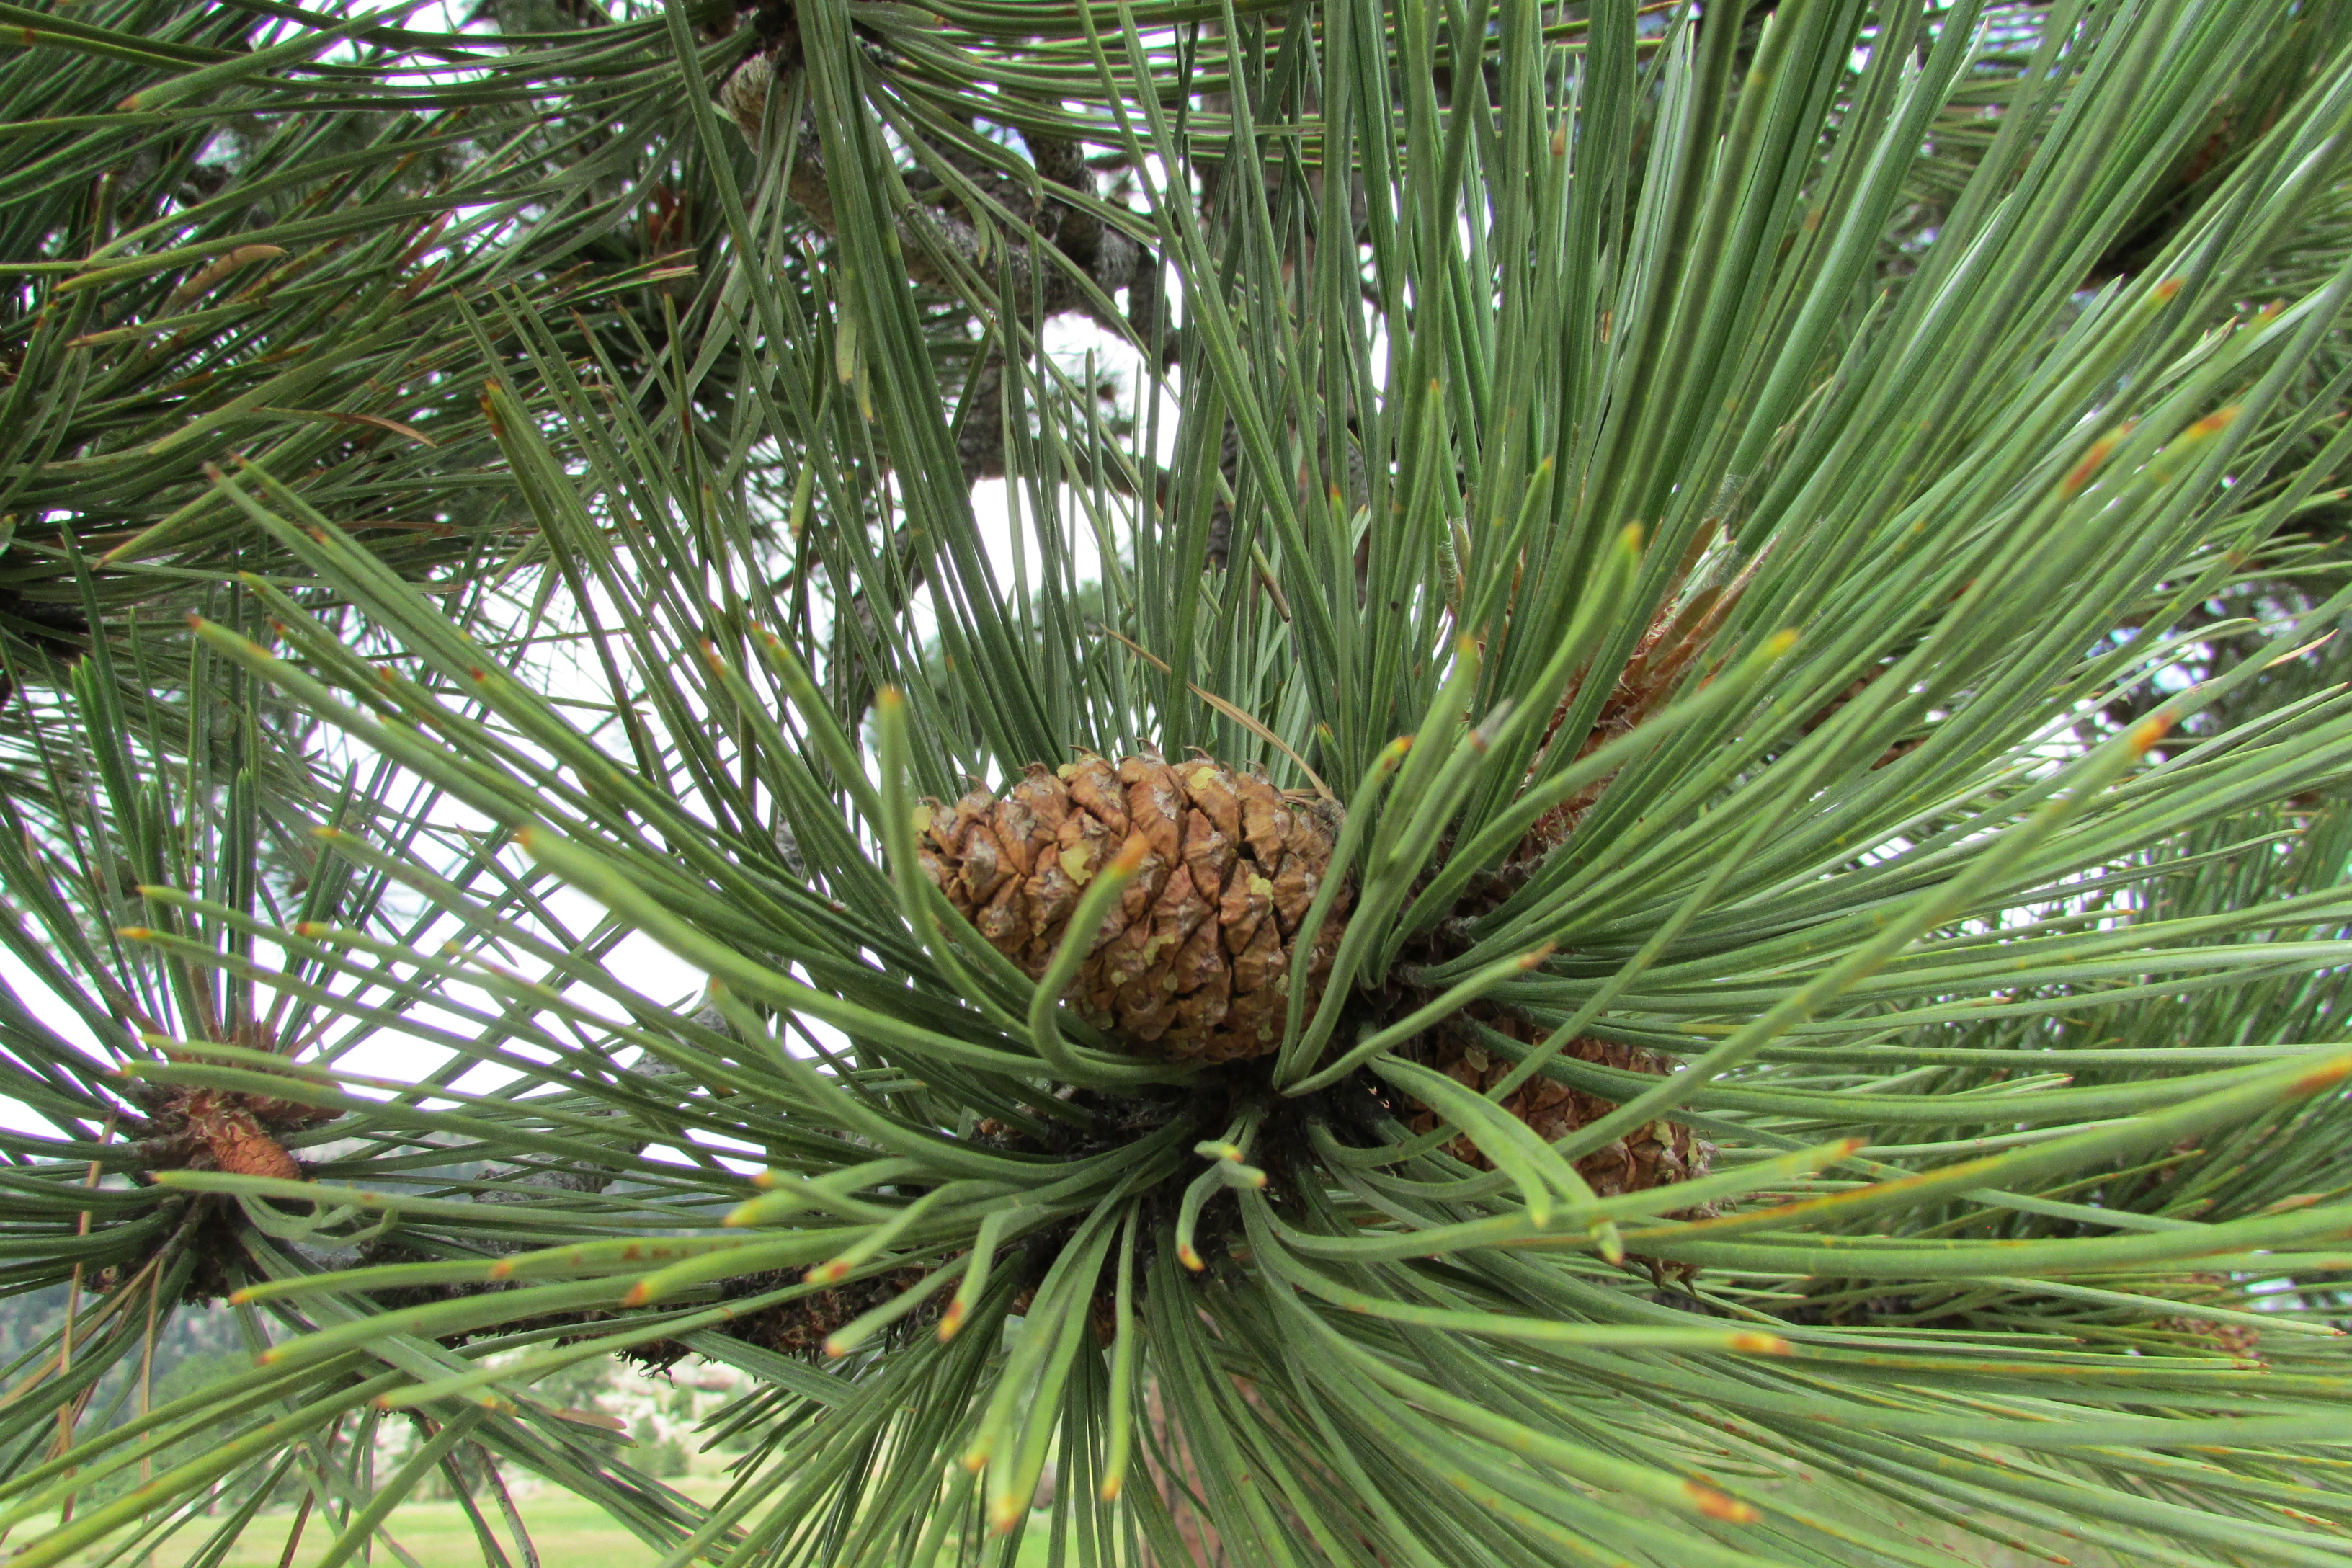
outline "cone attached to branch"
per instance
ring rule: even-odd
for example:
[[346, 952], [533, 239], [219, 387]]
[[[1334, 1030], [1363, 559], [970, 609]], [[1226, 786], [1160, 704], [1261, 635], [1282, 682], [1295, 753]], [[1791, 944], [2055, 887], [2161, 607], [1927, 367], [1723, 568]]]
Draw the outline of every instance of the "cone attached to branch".
[[1079, 1016], [1169, 1058], [1216, 1062], [1258, 1057], [1278, 1047], [1294, 976], [1303, 974], [1308, 1008], [1318, 1000], [1345, 922], [1349, 899], [1344, 889], [1303, 959], [1293, 940], [1329, 865], [1338, 825], [1326, 812], [1290, 799], [1262, 777], [1203, 759], [1172, 764], [1147, 754], [1113, 762], [1090, 755], [1054, 772], [1037, 764], [999, 798], [977, 790], [948, 808], [927, 804], [917, 822], [925, 872], [988, 941], [1034, 978], [1044, 975], [1087, 884], [1135, 837], [1145, 848], [1140, 868], [1094, 939], [1068, 997]]
[[281, 1140], [337, 1119], [340, 1110], [239, 1090], [175, 1086], [148, 1100], [149, 1115], [135, 1124], [134, 1145], [138, 1168], [149, 1170], [195, 1169], [289, 1180], [307, 1180], [306, 1173]]

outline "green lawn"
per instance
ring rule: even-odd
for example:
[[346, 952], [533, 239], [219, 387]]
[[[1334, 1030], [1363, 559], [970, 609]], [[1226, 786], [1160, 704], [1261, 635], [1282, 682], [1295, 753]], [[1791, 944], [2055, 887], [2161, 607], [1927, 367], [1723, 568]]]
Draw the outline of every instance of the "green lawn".
[[[551, 1489], [518, 1498], [542, 1568], [651, 1568], [658, 1555], [587, 1502]], [[2042, 1551], [2031, 1553], [1984, 1542], [1890, 1505], [1885, 1511], [1853, 1517], [1877, 1529], [1894, 1527], [1925, 1545], [1956, 1552], [1961, 1560], [1993, 1568], [2041, 1568], [2070, 1558], [2078, 1568], [2118, 1568], [2115, 1558], [2082, 1543], [2035, 1535]], [[386, 1531], [424, 1568], [480, 1568], [485, 1561], [478, 1541], [460, 1507], [454, 1502], [416, 1502], [396, 1510]], [[278, 1568], [293, 1511], [282, 1509], [260, 1515], [222, 1561], [219, 1568]], [[201, 1550], [209, 1532], [207, 1521], [184, 1530], [141, 1568], [181, 1568]], [[1045, 1514], [1034, 1515], [1013, 1568], [1046, 1568], [1050, 1531]], [[293, 1568], [308, 1568], [318, 1562], [335, 1534], [315, 1515], [309, 1521], [293, 1560]], [[725, 1476], [705, 1475], [675, 1479], [668, 1483], [701, 1501], [715, 1501], [726, 1488]], [[489, 1509], [494, 1529], [512, 1568], [523, 1568], [505, 1523]], [[398, 1560], [379, 1548], [369, 1560], [373, 1568], [398, 1568]], [[80, 1563], [92, 1564], [103, 1554], [92, 1552]]]
[[[611, 1521], [599, 1508], [568, 1494], [550, 1489], [517, 1499], [542, 1568], [648, 1568], [659, 1560], [652, 1550]], [[424, 1568], [478, 1568], [485, 1561], [480, 1544], [461, 1507], [453, 1502], [411, 1502], [395, 1510], [385, 1531]], [[262, 1513], [222, 1560], [220, 1568], [278, 1568], [293, 1521], [292, 1509]], [[201, 1551], [208, 1534], [206, 1521], [187, 1526], [152, 1559], [152, 1568], [180, 1568]], [[293, 1561], [293, 1568], [308, 1568], [321, 1557], [336, 1532], [314, 1514], [306, 1525]], [[1045, 1568], [1049, 1533], [1040, 1514], [1039, 1528], [1026, 1535], [1016, 1568]], [[714, 1500], [726, 1489], [724, 1476], [697, 1476], [667, 1483], [705, 1502]], [[509, 1531], [493, 1507], [485, 1510], [513, 1568], [523, 1568]], [[371, 1558], [373, 1568], [398, 1568], [398, 1560], [379, 1548]], [[80, 1560], [90, 1564], [104, 1556], [102, 1550]]]
[[[543, 1568], [635, 1568], [658, 1561], [653, 1551], [611, 1522], [600, 1509], [570, 1495], [551, 1489], [520, 1497], [517, 1501]], [[395, 1510], [385, 1531], [425, 1568], [471, 1568], [484, 1562], [483, 1551], [461, 1507], [453, 1502], [410, 1502]], [[222, 1561], [221, 1568], [278, 1568], [294, 1520], [293, 1509], [269, 1510], [256, 1519]], [[200, 1520], [184, 1528], [152, 1559], [154, 1568], [178, 1568], [202, 1550], [213, 1522]], [[314, 1512], [306, 1522], [293, 1563], [299, 1568], [316, 1563], [334, 1539], [334, 1528]], [[699, 1499], [714, 1499], [724, 1489], [724, 1477], [694, 1477], [669, 1483]], [[485, 1510], [514, 1568], [523, 1563], [506, 1525], [493, 1506]], [[382, 1568], [397, 1568], [397, 1559], [378, 1548], [372, 1560]], [[93, 1563], [105, 1554], [100, 1550], [82, 1560]]]

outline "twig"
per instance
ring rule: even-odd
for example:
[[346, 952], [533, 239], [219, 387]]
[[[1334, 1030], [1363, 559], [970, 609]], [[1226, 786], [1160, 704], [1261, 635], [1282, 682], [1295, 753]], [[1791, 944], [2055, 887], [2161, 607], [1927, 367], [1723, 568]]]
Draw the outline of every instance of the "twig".
[[541, 1568], [541, 1562], [520, 1513], [506, 1487], [493, 1458], [486, 1447], [477, 1444], [476, 1447], [480, 1456], [487, 1480], [496, 1494], [501, 1510], [524, 1560], [524, 1568]]
[[307, 1521], [317, 1496], [315, 1489], [307, 1489], [291, 1526], [277, 1568], [290, 1568]]
[[460, 1460], [462, 1447], [443, 1456], [441, 1466], [461, 1507], [467, 1514], [488, 1559], [488, 1568], [511, 1568], [511, 1563], [474, 1500], [471, 1488], [465, 1477]]
[[[37, 1387], [62, 1371], [61, 1358], [69, 1363], [68, 1347], [61, 1343], [58, 1351], [0, 1397], [1, 1409], [26, 1396]], [[137, 1285], [160, 1261], [160, 1253], [121, 1289], [109, 1295], [106, 1303], [88, 1321], [79, 1338], [85, 1340], [93, 1337], [104, 1322], [119, 1310], [120, 1303], [130, 1300]]]
[[[73, 1265], [59, 1354], [58, 1373], [61, 1379], [70, 1372], [77, 1315], [81, 1293], [84, 1266], [79, 1260]], [[61, 1402], [58, 1413], [57, 1454], [61, 1457], [72, 1447], [72, 1430], [87, 1400], [87, 1392], [82, 1398]], [[101, 1163], [93, 1159], [89, 1165], [84, 1184], [87, 1189], [95, 1189], [100, 1178]], [[61, 1526], [71, 1520], [76, 1493], [68, 1492], [62, 1503], [59, 1518]], [[110, 1142], [115, 1131], [117, 1112], [110, 1109], [100, 1141], [101, 1144]], [[79, 1214], [77, 1237], [88, 1237], [92, 1216], [87, 1208]]]

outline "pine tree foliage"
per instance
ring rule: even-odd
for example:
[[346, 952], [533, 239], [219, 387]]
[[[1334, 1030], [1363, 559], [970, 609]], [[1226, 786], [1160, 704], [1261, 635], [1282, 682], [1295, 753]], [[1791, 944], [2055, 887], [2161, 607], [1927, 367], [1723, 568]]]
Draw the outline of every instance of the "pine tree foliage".
[[[152, 4], [12, 9], [12, 53], [0, 63], [0, 699], [49, 684], [90, 642], [147, 616], [174, 626], [229, 574], [283, 566], [205, 477], [206, 466], [236, 456], [282, 478], [338, 517], [404, 575], [463, 583], [529, 549], [529, 520], [499, 482], [477, 370], [491, 300], [525, 301], [576, 354], [595, 331], [626, 362], [698, 348], [700, 319], [675, 299], [697, 269], [693, 214], [710, 205], [698, 168], [658, 122], [640, 124], [654, 142], [614, 137], [592, 90], [561, 98], [502, 89], [528, 39], [535, 66], [646, 100], [645, 74], [669, 71], [663, 53], [613, 59], [607, 42], [581, 32], [407, 30], [387, 14], [298, 19], [260, 7]], [[225, 693], [177, 691], [154, 669], [123, 689], [180, 752], [194, 745], [187, 706]], [[19, 767], [41, 721], [36, 700], [0, 703], [0, 742]]]
[[[2351, 605], [2330, 529], [2345, 461], [2352, 18], [2295, 0], [1782, 0], [1775, 5], [1326, 0], [500, 7], [479, 17], [121, 1], [1, 13], [11, 39], [6, 422], [23, 674], [0, 858], [17, 989], [0, 999], [0, 1069], [24, 1130], [1, 1133], [0, 1289], [70, 1288], [66, 1321], [4, 1373], [0, 1517], [26, 1568], [310, 1538], [341, 1564], [436, 1475], [466, 1503], [491, 1563], [519, 1473], [584, 1493], [671, 1564], [1827, 1564], [2074, 1561], [2334, 1564], [2352, 1522], [2345, 1409], [2352, 710], [2329, 637]], [[694, 1354], [751, 1374], [709, 1435], [740, 1456], [715, 1505], [666, 1487], [549, 1392], [567, 1366]], [[225, 1297], [257, 1352], [251, 1370], [172, 1401], [126, 1373], [173, 1312]], [[77, 605], [87, 637], [45, 651], [34, 600]], [[677, 994], [628, 956], [650, 942], [703, 978]], [[1073, 321], [1131, 370], [1067, 352]]]

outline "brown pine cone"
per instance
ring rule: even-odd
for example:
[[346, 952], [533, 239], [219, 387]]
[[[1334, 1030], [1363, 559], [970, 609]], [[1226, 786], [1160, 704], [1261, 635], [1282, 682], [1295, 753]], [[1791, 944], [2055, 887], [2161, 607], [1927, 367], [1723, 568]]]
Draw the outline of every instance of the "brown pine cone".
[[[1214, 1062], [1258, 1057], [1278, 1047], [1297, 956], [1291, 942], [1328, 869], [1338, 828], [1331, 816], [1289, 799], [1262, 777], [1205, 759], [1171, 764], [1150, 755], [1110, 761], [1089, 755], [1054, 772], [1036, 764], [1000, 799], [977, 790], [948, 808], [928, 802], [916, 818], [922, 868], [982, 935], [1034, 978], [1045, 974], [1086, 886], [1134, 837], [1146, 851], [1140, 868], [1091, 944], [1068, 998], [1080, 1016], [1170, 1058]], [[1344, 923], [1349, 896], [1342, 889], [1306, 962], [1307, 1006], [1318, 1000]]]
[[[1600, 1197], [1610, 1197], [1685, 1181], [1707, 1172], [1714, 1146], [1685, 1126], [1657, 1120], [1577, 1160], [1574, 1167]], [[1556, 1142], [1616, 1109], [1613, 1104], [1538, 1074], [1503, 1100], [1502, 1108], [1549, 1142]], [[1449, 1038], [1440, 1045], [1431, 1065], [1474, 1090], [1484, 1092], [1501, 1083], [1516, 1064], [1468, 1042]], [[1663, 1074], [1666, 1062], [1654, 1052], [1586, 1037], [1570, 1042], [1564, 1053], [1585, 1061], [1629, 1071]], [[1483, 1169], [1489, 1163], [1467, 1138], [1455, 1138], [1445, 1148], [1450, 1154]], [[1438, 1115], [1424, 1108], [1407, 1123], [1413, 1132], [1425, 1132], [1438, 1125]], [[1492, 1026], [1518, 1037], [1535, 1033], [1513, 1020], [1492, 1020]]]

